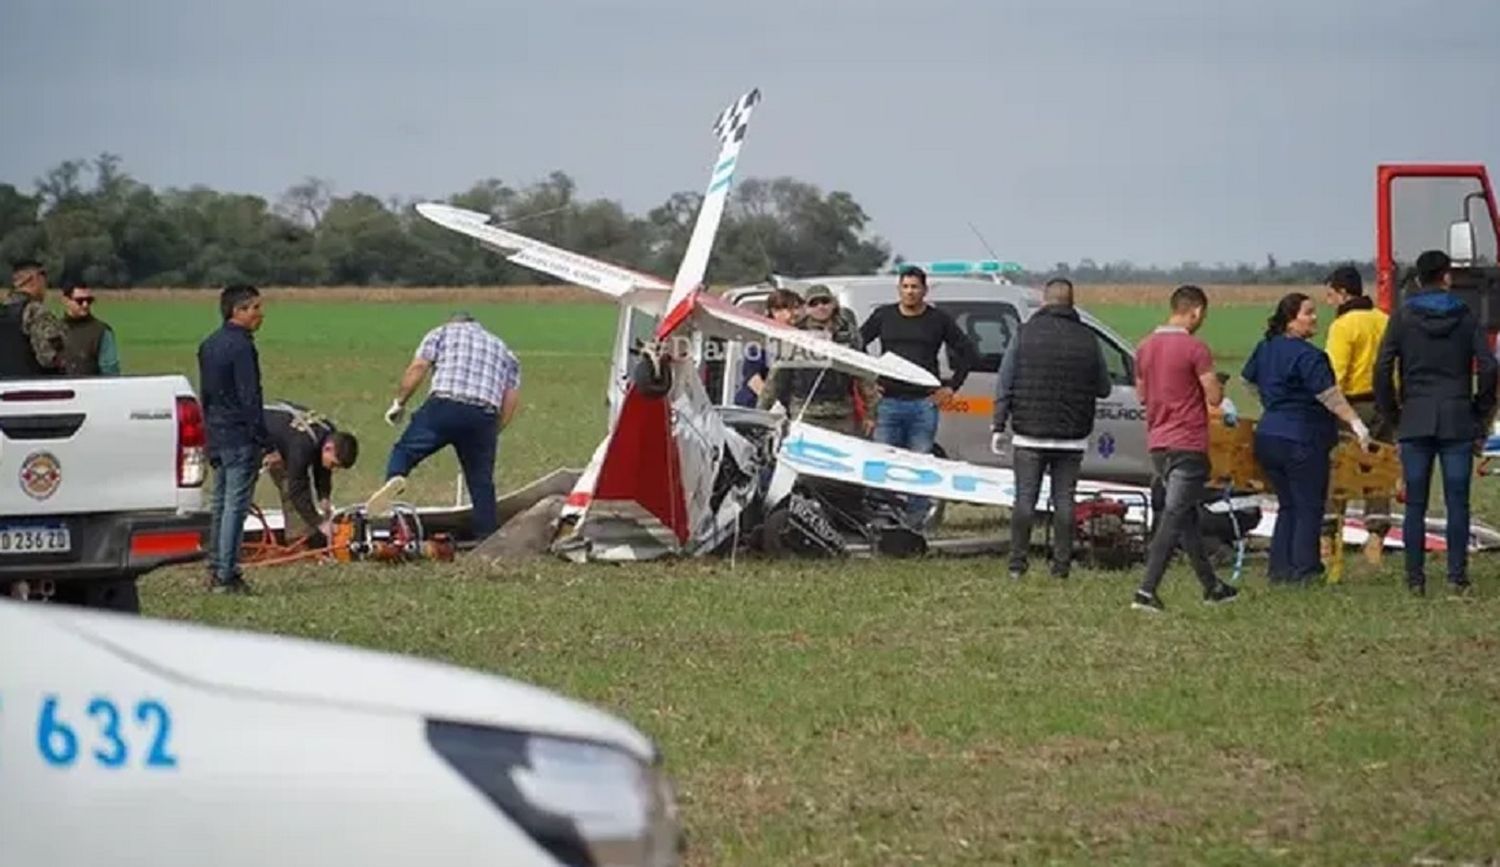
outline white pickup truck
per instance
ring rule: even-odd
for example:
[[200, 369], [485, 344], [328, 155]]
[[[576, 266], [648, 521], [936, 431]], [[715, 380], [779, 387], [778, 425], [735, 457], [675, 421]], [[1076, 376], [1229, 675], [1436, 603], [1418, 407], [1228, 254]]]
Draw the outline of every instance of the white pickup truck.
[[205, 427], [201, 407], [187, 379], [180, 375], [0, 380], [0, 595], [138, 612], [137, 577], [159, 567], [201, 558], [209, 517], [202, 500], [207, 467]]

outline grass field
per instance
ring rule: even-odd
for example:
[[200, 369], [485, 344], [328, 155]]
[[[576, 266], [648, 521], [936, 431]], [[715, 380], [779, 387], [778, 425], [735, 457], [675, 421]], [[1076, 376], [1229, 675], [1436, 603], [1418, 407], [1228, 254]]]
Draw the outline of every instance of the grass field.
[[[545, 559], [492, 571], [478, 566], [314, 567], [256, 572], [257, 598], [210, 598], [197, 587], [197, 569], [164, 572], [144, 582], [147, 613], [413, 653], [518, 677], [599, 704], [633, 721], [661, 744], [681, 794], [692, 864], [1185, 863], [1246, 864], [1477, 862], [1500, 857], [1500, 627], [1495, 562], [1476, 561], [1477, 602], [1406, 599], [1391, 568], [1372, 575], [1358, 566], [1344, 586], [1272, 592], [1252, 564], [1244, 600], [1225, 610], [1204, 610], [1186, 571], [1174, 570], [1162, 591], [1170, 616], [1149, 620], [1125, 607], [1135, 573], [1079, 573], [1065, 586], [1036, 576], [1014, 585], [991, 558], [834, 566], [751, 560], [581, 567]], [[268, 395], [309, 402], [362, 435], [361, 465], [338, 479], [335, 500], [357, 498], [376, 482], [394, 434], [379, 418], [420, 335], [461, 304], [506, 338], [522, 357], [524, 411], [500, 448], [502, 489], [558, 465], [580, 466], [601, 434], [612, 307], [569, 298], [503, 304], [479, 292], [404, 296], [400, 303], [358, 292], [273, 294], [259, 342]], [[99, 313], [116, 326], [129, 370], [193, 372], [195, 343], [217, 323], [211, 295], [145, 293], [107, 297]], [[1264, 290], [1218, 290], [1205, 334], [1225, 370], [1236, 373], [1269, 311]], [[1084, 302], [1133, 339], [1160, 319], [1160, 286], [1131, 295], [1118, 291]], [[417, 472], [416, 499], [449, 500], [456, 464], [447, 454]], [[1500, 519], [1493, 493], [1484, 492], [1478, 517]]]

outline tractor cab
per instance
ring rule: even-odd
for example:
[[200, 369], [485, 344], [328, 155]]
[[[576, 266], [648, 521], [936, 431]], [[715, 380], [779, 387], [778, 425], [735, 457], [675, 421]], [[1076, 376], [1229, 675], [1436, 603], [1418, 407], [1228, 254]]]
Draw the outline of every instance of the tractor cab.
[[1385, 164], [1377, 169], [1377, 305], [1390, 313], [1415, 286], [1411, 270], [1418, 255], [1428, 249], [1446, 250], [1454, 265], [1451, 291], [1463, 299], [1487, 331], [1492, 349], [1500, 324], [1500, 215], [1485, 167], [1479, 164]]

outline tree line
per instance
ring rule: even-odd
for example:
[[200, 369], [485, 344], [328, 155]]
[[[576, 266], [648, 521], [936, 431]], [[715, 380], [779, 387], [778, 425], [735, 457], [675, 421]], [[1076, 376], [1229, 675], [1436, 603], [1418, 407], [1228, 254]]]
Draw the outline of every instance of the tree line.
[[[420, 217], [413, 201], [358, 192], [338, 196], [329, 181], [311, 177], [289, 187], [277, 200], [197, 186], [157, 190], [127, 174], [118, 155], [104, 153], [91, 160], [66, 160], [35, 181], [32, 193], [0, 182], [0, 259], [37, 258], [47, 266], [53, 284], [77, 283], [98, 287], [218, 287], [238, 281], [259, 285], [470, 286], [530, 284], [550, 281]], [[826, 191], [793, 177], [749, 178], [736, 185], [723, 221], [708, 275], [712, 283], [749, 283], [772, 275], [872, 274], [901, 262], [887, 241], [868, 232], [870, 217], [848, 191]], [[686, 246], [702, 194], [680, 191], [642, 216], [631, 214], [611, 200], [581, 198], [568, 174], [557, 172], [522, 187], [489, 177], [442, 201], [491, 215], [498, 224], [567, 249], [670, 278]], [[1050, 271], [1020, 274], [1027, 280], [1062, 273], [1082, 282], [1308, 283], [1321, 281], [1332, 263], [1293, 262], [1282, 267], [1270, 256], [1264, 266], [1183, 263], [1173, 268], [1141, 268], [1128, 262], [1056, 264]]]

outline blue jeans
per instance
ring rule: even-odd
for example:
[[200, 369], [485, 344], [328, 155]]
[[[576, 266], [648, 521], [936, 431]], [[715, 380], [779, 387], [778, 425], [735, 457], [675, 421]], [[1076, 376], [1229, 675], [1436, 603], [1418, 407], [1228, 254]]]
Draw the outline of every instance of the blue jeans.
[[1425, 527], [1434, 459], [1440, 459], [1446, 517], [1447, 577], [1450, 584], [1467, 584], [1467, 552], [1470, 518], [1469, 495], [1472, 470], [1472, 443], [1467, 440], [1443, 440], [1433, 437], [1402, 440], [1399, 445], [1406, 499], [1403, 526], [1403, 548], [1408, 585], [1425, 585]]
[[1304, 582], [1319, 577], [1323, 572], [1319, 542], [1330, 475], [1330, 457], [1327, 449], [1281, 437], [1257, 435], [1254, 440], [1254, 455], [1272, 486], [1278, 500], [1278, 510], [1270, 548], [1269, 576], [1272, 583], [1287, 581]]
[[499, 422], [497, 410], [439, 397], [429, 397], [416, 412], [390, 453], [385, 477], [407, 476], [419, 463], [445, 446], [452, 445], [457, 452], [472, 504], [471, 528], [476, 538], [482, 540], [494, 532], [497, 524], [494, 466], [498, 448]]
[[224, 584], [240, 576], [239, 558], [243, 537], [243, 525], [247, 517], [260, 467], [261, 450], [252, 444], [217, 450], [209, 459], [214, 476], [210, 497], [211, 516], [207, 548], [208, 563], [215, 583]]
[[[876, 442], [930, 455], [934, 446], [939, 418], [938, 406], [928, 398], [883, 397], [877, 405], [874, 438]], [[929, 497], [908, 497], [907, 508], [908, 515], [919, 527], [930, 504]]]

